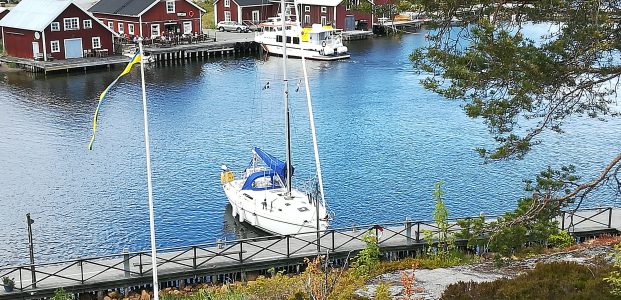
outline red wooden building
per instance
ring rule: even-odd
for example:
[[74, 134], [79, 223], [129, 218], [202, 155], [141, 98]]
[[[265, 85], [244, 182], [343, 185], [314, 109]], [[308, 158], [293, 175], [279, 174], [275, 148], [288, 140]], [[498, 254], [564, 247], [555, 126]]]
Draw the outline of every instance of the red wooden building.
[[275, 16], [278, 10], [279, 3], [275, 3], [268, 0], [216, 0], [214, 3], [214, 10], [215, 22], [224, 21], [236, 21], [240, 23], [247, 21], [257, 24], [267, 19], [267, 18]]
[[101, 0], [88, 10], [111, 29], [121, 35], [129, 37], [137, 36], [155, 38], [172, 32], [177, 35], [186, 34], [202, 34], [201, 17], [205, 10], [198, 6], [190, 0]]
[[85, 52], [104, 51], [110, 53], [114, 52], [113, 41], [115, 34], [105, 26], [95, 17], [69, 0], [23, 0], [13, 8], [0, 22], [4, 44], [5, 54], [16, 57], [41, 59], [45, 58], [64, 59], [84, 57]]
[[[298, 0], [298, 10], [300, 15], [301, 23], [305, 28], [315, 24], [332, 25], [336, 28], [348, 31], [355, 30], [371, 30], [372, 24], [377, 23], [377, 16], [367, 13], [360, 12], [353, 9], [354, 4], [359, 4], [360, 1], [370, 1], [368, 0]], [[216, 0], [214, 4], [214, 12], [216, 22], [233, 20], [241, 23], [244, 21], [254, 21], [258, 20], [262, 21], [275, 16], [279, 13], [280, 1], [274, 0]], [[392, 0], [371, 0], [372, 4], [385, 4]], [[293, 2], [287, 1], [287, 5], [293, 5]]]

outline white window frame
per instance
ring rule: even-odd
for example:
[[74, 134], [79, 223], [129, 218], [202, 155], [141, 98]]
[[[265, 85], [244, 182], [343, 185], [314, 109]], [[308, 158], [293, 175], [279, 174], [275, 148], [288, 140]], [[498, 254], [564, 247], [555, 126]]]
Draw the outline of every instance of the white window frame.
[[56, 32], [60, 31], [60, 22], [52, 22], [50, 26], [52, 32]]
[[[253, 10], [251, 14], [252, 18], [252, 21], [255, 22], [260, 22], [260, 10]], [[256, 19], [255, 17], [256, 15]]]
[[[91, 44], [93, 49], [100, 49], [102, 47], [101, 42], [101, 41], [100, 37], [92, 37], [92, 44]], [[97, 46], [95, 45], [96, 43], [97, 41]]]
[[321, 13], [327, 13], [327, 7], [325, 6], [321, 6]]
[[167, 1], [166, 2], [166, 12], [169, 14], [175, 13], [176, 9], [175, 5], [175, 1], [173, 0], [169, 0]]
[[224, 21], [231, 21], [231, 12], [229, 11], [225, 11], [224, 14]]
[[346, 10], [349, 11], [351, 10], [352, 4], [352, 0], [345, 0], [346, 2]]
[[[151, 31], [151, 37], [159, 37], [161, 35], [160, 28], [160, 24], [151, 24], [150, 33]], [[155, 31], [156, 34], [154, 34], [154, 28], [158, 28]]]
[[325, 16], [321, 16], [321, 22], [322, 26], [326, 26], [327, 24], [327, 17]]
[[311, 10], [311, 9], [310, 5], [305, 5], [304, 8], [304, 12], [310, 12]]
[[230, 0], [224, 0], [224, 7], [230, 7]]
[[91, 29], [92, 27], [92, 20], [88, 19], [84, 19], [83, 22], [83, 28], [86, 29]]
[[128, 26], [128, 34], [133, 35], [134, 35], [135, 31], [134, 30], [134, 24], [130, 24], [126, 25]]
[[60, 44], [58, 40], [53, 40], [55, 41], [50, 41], [51, 54], [52, 53], [59, 53], [60, 51]]
[[119, 22], [117, 26], [118, 28], [118, 33], [120, 34], [124, 34], [124, 23], [120, 22]]
[[[80, 28], [80, 21], [78, 17], [73, 17], [71, 18], [64, 18], [63, 20], [64, 28], [63, 26], [64, 31], [75, 30], [79, 30]], [[68, 25], [68, 21], [70, 26], [71, 27], [66, 26]], [[75, 26], [75, 27], [73, 26], [74, 24]]]
[[114, 30], [114, 22], [112, 21], [108, 21], [108, 28], [112, 30]]
[[309, 14], [305, 14], [307, 15], [304, 15], [304, 23], [307, 24], [311, 24], [311, 16]]

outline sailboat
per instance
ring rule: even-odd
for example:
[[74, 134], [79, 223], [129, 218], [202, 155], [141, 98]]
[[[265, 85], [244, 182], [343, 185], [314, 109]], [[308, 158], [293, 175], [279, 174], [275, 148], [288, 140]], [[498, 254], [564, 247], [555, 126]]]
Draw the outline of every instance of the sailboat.
[[[292, 178], [294, 171], [291, 161], [290, 115], [289, 106], [287, 76], [287, 45], [284, 39], [282, 43], [283, 55], [283, 80], [284, 86], [283, 95], [285, 111], [285, 142], [286, 162], [281, 160], [256, 146], [252, 151], [252, 158], [248, 167], [236, 178], [235, 174], [224, 164], [221, 168], [221, 183], [225, 194], [232, 207], [232, 216], [240, 220], [269, 233], [283, 235], [317, 232], [327, 229], [329, 220], [323, 193], [316, 140], [314, 133], [314, 125], [311, 106], [309, 101], [309, 115], [311, 122], [315, 152], [315, 158], [318, 172], [320, 197], [314, 191], [302, 191], [292, 186]], [[282, 28], [286, 27], [285, 18], [282, 18]], [[281, 8], [285, 8], [285, 1], [281, 0]], [[310, 94], [307, 87], [307, 97], [310, 101]], [[285, 16], [284, 9], [281, 9], [282, 15]]]

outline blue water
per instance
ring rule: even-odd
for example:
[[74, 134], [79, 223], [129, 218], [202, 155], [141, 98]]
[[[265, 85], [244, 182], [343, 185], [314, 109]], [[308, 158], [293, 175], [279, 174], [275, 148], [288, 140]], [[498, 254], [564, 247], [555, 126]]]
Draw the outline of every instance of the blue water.
[[[575, 163], [579, 175], [590, 178], [621, 149], [621, 119], [601, 121], [576, 116], [566, 123], [567, 133], [561, 135], [550, 133], [544, 135], [545, 141], [523, 160], [484, 164], [473, 148], [494, 146], [482, 121], [466, 118], [459, 101], [448, 101], [423, 89], [417, 81], [423, 77], [414, 71], [407, 57], [413, 49], [426, 43], [422, 35], [408, 35], [401, 38], [383, 38], [349, 43], [352, 59], [338, 62], [308, 62], [327, 201], [336, 215], [332, 226], [410, 219], [430, 219], [433, 206], [431, 192], [435, 181], [445, 180], [447, 206], [452, 216], [502, 213], [513, 208], [518, 197], [523, 196], [522, 179], [531, 178], [544, 167]], [[11, 72], [0, 73], [0, 249], [0, 266], [27, 262], [27, 237], [25, 214], [30, 212], [34, 218], [35, 254], [37, 262], [149, 248], [145, 162], [139, 72], [133, 71], [110, 92], [100, 114], [98, 132], [93, 152], [85, 148], [91, 134], [91, 121], [98, 95], [120, 70], [40, 76]], [[284, 123], [281, 90], [281, 58], [271, 57], [266, 61], [252, 57], [218, 59], [152, 66], [146, 70], [151, 135], [157, 245], [172, 246], [213, 241], [217, 238], [243, 236], [246, 229], [236, 227], [226, 213], [226, 199], [219, 185], [219, 166], [224, 163], [239, 171], [249, 161], [252, 147], [257, 145], [282, 157], [284, 152]], [[296, 168], [295, 182], [302, 183], [312, 177], [315, 168], [303, 86], [295, 93], [301, 74], [299, 59], [289, 62], [293, 133], [293, 161]], [[592, 197], [587, 204], [621, 204], [621, 200], [607, 190]], [[268, 81], [271, 88], [262, 90]]]

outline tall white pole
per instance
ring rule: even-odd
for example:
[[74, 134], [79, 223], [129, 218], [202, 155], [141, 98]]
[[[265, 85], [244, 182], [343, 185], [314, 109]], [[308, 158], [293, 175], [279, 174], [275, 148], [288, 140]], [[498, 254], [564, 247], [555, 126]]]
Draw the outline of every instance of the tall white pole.
[[150, 233], [151, 247], [151, 251], [153, 282], [153, 292], [154, 300], [159, 300], [158, 282], [157, 273], [157, 263], [154, 218], [153, 206], [152, 185], [150, 149], [147, 108], [146, 91], [145, 83], [144, 64], [142, 57], [143, 49], [142, 38], [139, 38], [139, 47], [141, 59], [140, 66], [141, 64], [141, 85], [142, 89], [143, 111], [144, 127], [145, 147], [147, 174], [148, 201], [149, 209]]
[[[315, 125], [314, 120], [314, 116], [312, 104], [312, 100], [309, 86], [309, 82], [306, 65], [305, 52], [304, 44], [301, 41], [301, 57], [303, 74], [307, 101], [307, 105], [309, 116], [313, 146], [319, 186], [322, 203], [326, 208], [322, 175], [317, 142]], [[301, 15], [297, 9], [297, 1], [293, 0], [296, 8], [296, 17], [298, 24], [301, 27], [300, 19]], [[320, 217], [317, 212], [317, 221]], [[320, 230], [319, 225], [317, 225], [317, 230]]]

